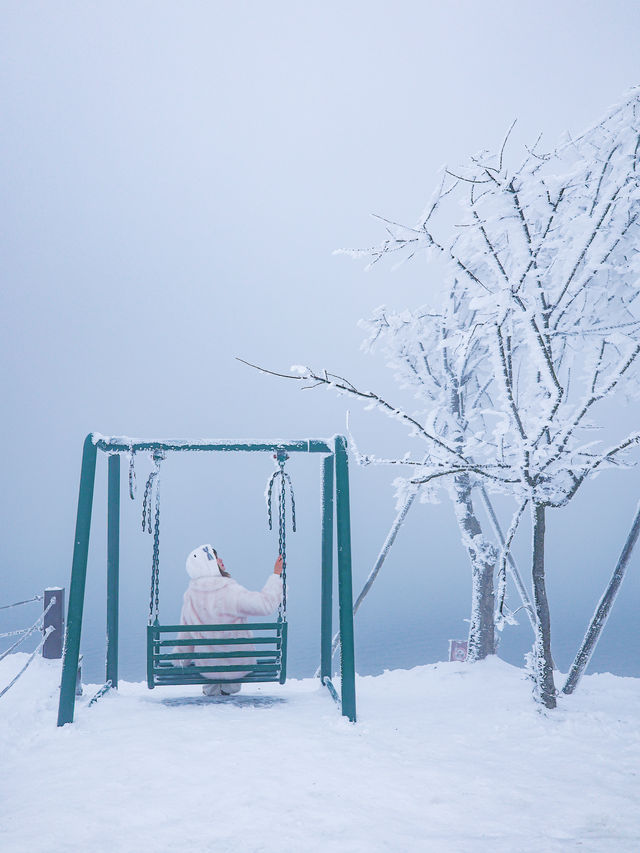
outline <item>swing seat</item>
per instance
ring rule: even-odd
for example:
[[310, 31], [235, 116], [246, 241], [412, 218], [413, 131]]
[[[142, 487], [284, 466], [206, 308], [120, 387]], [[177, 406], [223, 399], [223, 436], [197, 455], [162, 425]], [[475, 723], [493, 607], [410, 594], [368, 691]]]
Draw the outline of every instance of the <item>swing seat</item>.
[[[213, 684], [277, 682], [284, 685], [286, 677], [287, 623], [283, 619], [272, 623], [253, 623], [231, 626], [227, 624], [201, 625], [160, 625], [156, 623], [147, 626], [147, 681], [149, 689], [159, 686]], [[254, 637], [227, 638], [215, 636], [237, 627], [254, 632]], [[211, 634], [208, 638], [181, 640], [165, 636], [190, 631]], [[183, 652], [175, 651], [181, 646], [216, 646], [216, 652]], [[237, 663], [237, 658], [255, 658], [255, 664]], [[236, 648], [243, 645], [253, 645], [255, 650], [245, 652]], [[219, 650], [225, 646], [234, 647], [229, 651]], [[205, 661], [202, 666], [197, 665], [199, 660]], [[180, 661], [190, 661], [186, 665]]]

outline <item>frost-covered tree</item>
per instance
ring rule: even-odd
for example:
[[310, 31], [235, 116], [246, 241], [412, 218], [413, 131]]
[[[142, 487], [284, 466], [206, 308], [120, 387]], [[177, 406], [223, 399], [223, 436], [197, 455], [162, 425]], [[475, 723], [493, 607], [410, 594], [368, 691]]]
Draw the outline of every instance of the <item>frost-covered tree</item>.
[[537, 142], [518, 166], [511, 168], [504, 157], [509, 133], [497, 155], [482, 151], [460, 169], [445, 172], [425, 214], [414, 229], [387, 222], [388, 238], [369, 253], [375, 262], [390, 254], [413, 256], [420, 248], [443, 259], [448, 305], [403, 315], [379, 313], [370, 325], [376, 335], [394, 339], [394, 360], [402, 384], [412, 384], [433, 406], [413, 414], [333, 374], [300, 367], [294, 377], [310, 384], [324, 384], [360, 397], [408, 425], [425, 443], [424, 458], [391, 460], [414, 467], [407, 484], [427, 495], [438, 485], [453, 485], [464, 541], [477, 568], [492, 561], [492, 549], [464, 512], [475, 486], [512, 495], [517, 506], [499, 557], [498, 609], [502, 612], [509, 549], [525, 511], [529, 509], [532, 527], [531, 568], [535, 616], [535, 640], [529, 662], [537, 699], [550, 709], [557, 704], [551, 653], [551, 624], [545, 577], [545, 529], [547, 509], [565, 506], [587, 480], [604, 469], [624, 465], [625, 453], [640, 441], [640, 434], [599, 435], [601, 413], [614, 397], [637, 393], [640, 329], [638, 302], [640, 199], [640, 89], [635, 90], [590, 130], [543, 155]]
[[[469, 324], [473, 323], [473, 313], [470, 309], [463, 286], [450, 292], [447, 304], [440, 312], [427, 309], [399, 314], [379, 309], [371, 320], [362, 323], [368, 330], [367, 349], [383, 346], [402, 386], [413, 390], [420, 403], [417, 411], [391, 403], [376, 392], [359, 388], [342, 376], [306, 367], [295, 367], [293, 374], [273, 374], [301, 381], [307, 389], [323, 384], [364, 401], [367, 406], [389, 415], [423, 443], [421, 452], [390, 459], [360, 452], [352, 438], [352, 448], [359, 464], [390, 465], [408, 468], [412, 475], [395, 479], [398, 513], [372, 571], [354, 606], [356, 610], [368, 592], [415, 498], [428, 502], [435, 500], [438, 488], [445, 483], [453, 500], [462, 540], [471, 561], [472, 593], [468, 660], [476, 661], [496, 652], [493, 577], [500, 550], [484, 532], [471, 494], [477, 478], [505, 486], [505, 466], [499, 463], [473, 461], [473, 450], [480, 441], [484, 425], [483, 413], [491, 403], [487, 389], [491, 381], [490, 366], [480, 340], [469, 339], [461, 345], [459, 324], [464, 316]], [[509, 566], [526, 608], [532, 609], [515, 564], [512, 560]]]
[[[536, 639], [530, 661], [538, 698], [546, 707], [555, 707], [549, 608], [546, 594], [544, 549], [546, 509], [567, 505], [587, 479], [603, 469], [622, 464], [622, 454], [638, 442], [640, 434], [619, 435], [607, 445], [596, 433], [599, 413], [613, 396], [636, 391], [637, 363], [640, 347], [638, 300], [640, 188], [640, 94], [638, 89], [583, 135], [544, 155], [534, 146], [516, 169], [507, 167], [503, 148], [496, 156], [483, 151], [461, 169], [445, 172], [441, 184], [418, 227], [409, 229], [388, 223], [389, 237], [374, 253], [374, 261], [393, 251], [413, 254], [421, 247], [444, 258], [452, 290], [464, 285], [475, 322], [459, 324], [458, 346], [464, 350], [479, 339], [490, 358], [492, 408], [483, 412], [486, 430], [467, 441], [464, 456], [470, 473], [512, 494], [519, 504], [501, 558], [503, 576], [507, 551], [523, 512], [529, 507], [532, 520], [532, 580], [536, 614]], [[423, 479], [458, 474], [455, 464], [442, 464]]]
[[[348, 380], [325, 371], [318, 373], [307, 367], [298, 368], [295, 377], [306, 382], [308, 387], [325, 384], [366, 401], [369, 405], [392, 416], [409, 429], [411, 435], [423, 440], [422, 450], [412, 458], [409, 454], [393, 459], [381, 459], [374, 455], [360, 453], [352, 440], [352, 447], [360, 464], [383, 464], [409, 467], [413, 474], [396, 480], [399, 513], [391, 532], [391, 542], [417, 494], [424, 503], [435, 499], [440, 485], [446, 484], [453, 503], [462, 541], [470, 559], [472, 587], [468, 650], [468, 660], [476, 661], [496, 652], [493, 579], [500, 549], [484, 532], [473, 499], [473, 487], [477, 478], [505, 486], [505, 465], [488, 461], [478, 462], [477, 446], [485, 441], [485, 413], [492, 405], [489, 388], [493, 381], [491, 364], [481, 337], [463, 333], [473, 329], [476, 313], [470, 308], [467, 287], [455, 282], [441, 310], [427, 308], [399, 314], [380, 308], [369, 321], [363, 323], [368, 333], [365, 348], [382, 347], [403, 390], [410, 390], [418, 401], [417, 411], [391, 404], [377, 393], [360, 390]], [[368, 591], [388, 550], [385, 545], [363, 592], [356, 602], [356, 609]], [[514, 563], [509, 566], [529, 610], [531, 606]], [[504, 616], [499, 612], [499, 627]]]
[[[402, 389], [410, 391], [418, 402], [420, 422], [433, 434], [447, 441], [464, 462], [451, 478], [450, 491], [462, 542], [470, 559], [472, 583], [471, 610], [468, 646], [468, 660], [475, 661], [495, 652], [496, 641], [494, 623], [494, 574], [499, 551], [493, 541], [485, 535], [474, 503], [467, 439], [471, 431], [483, 426], [483, 411], [491, 405], [489, 389], [491, 377], [481, 339], [470, 337], [461, 347], [460, 328], [473, 328], [474, 317], [464, 287], [454, 285], [444, 307], [439, 311], [425, 307], [415, 311], [393, 312], [380, 307], [364, 325], [369, 333], [365, 349], [381, 348]], [[429, 478], [429, 465], [434, 453], [429, 448], [422, 464], [427, 466], [421, 496], [425, 502], [435, 497], [438, 477]], [[414, 483], [400, 478], [395, 482], [400, 492], [416, 487]], [[442, 458], [445, 471], [451, 466], [451, 453]], [[486, 477], [500, 476], [500, 472], [486, 470]]]

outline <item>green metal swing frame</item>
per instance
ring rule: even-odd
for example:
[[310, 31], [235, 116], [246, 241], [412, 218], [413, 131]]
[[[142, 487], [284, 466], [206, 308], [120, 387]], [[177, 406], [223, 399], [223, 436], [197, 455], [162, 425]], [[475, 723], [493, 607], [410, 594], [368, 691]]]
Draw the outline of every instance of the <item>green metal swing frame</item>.
[[[120, 522], [120, 455], [133, 453], [214, 452], [312, 453], [322, 454], [321, 604], [320, 678], [349, 721], [356, 722], [355, 661], [352, 585], [349, 483], [347, 444], [344, 436], [336, 436], [330, 441], [319, 439], [291, 441], [148, 441], [90, 433], [84, 441], [58, 712], [58, 726], [73, 722], [82, 624], [97, 455], [99, 450], [108, 455], [107, 518], [107, 622], [106, 681], [116, 690], [118, 685]], [[179, 631], [183, 626], [148, 625], [148, 685], [204, 683], [203, 672], [209, 671], [206, 683], [217, 680], [211, 676], [234, 665], [225, 661], [225, 667], [173, 667], [170, 653], [163, 653], [163, 644], [177, 645], [174, 640], [162, 640], [162, 633]], [[275, 623], [257, 623], [245, 626], [272, 636], [253, 638], [252, 643], [261, 645], [261, 638], [272, 645], [265, 655], [249, 652], [250, 657], [261, 658], [246, 676], [239, 677], [236, 681], [284, 681], [286, 677], [286, 620]], [[337, 551], [339, 625], [341, 638], [341, 689], [339, 694], [331, 680], [334, 547], [334, 516]], [[229, 630], [227, 625], [200, 626], [200, 630]], [[215, 639], [215, 645], [224, 644], [223, 639]], [[247, 664], [237, 667], [247, 673]], [[233, 653], [226, 652], [222, 657], [231, 658]]]

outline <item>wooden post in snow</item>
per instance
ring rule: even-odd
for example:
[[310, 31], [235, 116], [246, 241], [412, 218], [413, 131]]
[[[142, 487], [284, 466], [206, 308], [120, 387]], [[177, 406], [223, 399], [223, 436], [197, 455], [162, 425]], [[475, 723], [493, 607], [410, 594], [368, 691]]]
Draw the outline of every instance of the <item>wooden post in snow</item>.
[[64, 598], [65, 592], [64, 588], [56, 587], [50, 587], [44, 590], [44, 608], [45, 612], [55, 597], [55, 601], [44, 617], [43, 632], [50, 626], [55, 628], [46, 639], [42, 648], [42, 657], [48, 659], [62, 659], [65, 617]]

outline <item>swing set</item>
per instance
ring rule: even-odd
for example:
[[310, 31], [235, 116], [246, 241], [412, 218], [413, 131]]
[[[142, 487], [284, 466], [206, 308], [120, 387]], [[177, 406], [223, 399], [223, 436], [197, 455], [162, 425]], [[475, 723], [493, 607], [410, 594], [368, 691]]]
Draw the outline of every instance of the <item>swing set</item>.
[[[133, 461], [135, 454], [149, 453], [155, 465], [147, 481], [143, 501], [143, 526], [153, 537], [153, 547], [149, 617], [147, 629], [147, 687], [227, 683], [285, 682], [287, 651], [286, 586], [286, 491], [289, 486], [292, 525], [295, 532], [295, 506], [291, 481], [284, 464], [291, 453], [322, 453], [321, 600], [320, 679], [349, 721], [356, 721], [354, 644], [348, 464], [345, 438], [280, 442], [182, 441], [145, 441], [90, 433], [84, 441], [58, 715], [58, 726], [73, 722], [96, 466], [98, 449], [108, 455], [107, 548], [107, 634], [105, 690], [118, 687], [118, 642], [120, 483], [120, 456], [130, 455], [129, 490], [132, 498]], [[253, 638], [225, 638], [230, 625], [162, 625], [159, 612], [159, 545], [160, 523], [159, 481], [160, 465], [168, 452], [256, 452], [273, 454], [278, 463], [267, 488], [270, 529], [272, 525], [272, 491], [279, 478], [278, 525], [279, 552], [283, 557], [283, 597], [276, 621], [243, 624], [243, 629], [254, 632]], [[341, 639], [341, 695], [332, 683], [332, 614], [334, 502], [337, 552], [339, 624]], [[210, 635], [207, 639], [180, 640], [171, 635], [192, 630]], [[215, 646], [215, 651], [191, 652], [179, 651], [180, 646]], [[237, 650], [243, 643], [261, 647], [256, 651]], [[247, 664], [247, 655], [256, 663]]]

